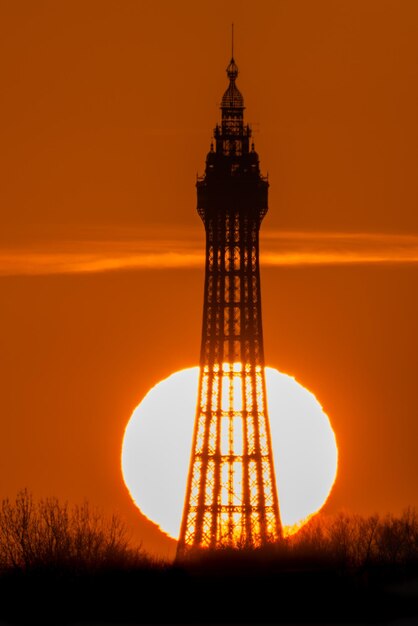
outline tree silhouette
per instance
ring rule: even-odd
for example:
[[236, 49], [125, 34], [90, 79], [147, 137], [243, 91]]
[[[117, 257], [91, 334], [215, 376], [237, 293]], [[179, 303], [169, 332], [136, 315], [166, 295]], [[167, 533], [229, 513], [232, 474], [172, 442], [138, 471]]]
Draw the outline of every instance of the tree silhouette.
[[107, 566], [121, 566], [131, 562], [138, 553], [130, 548], [126, 527], [117, 516], [105, 517], [100, 510], [91, 507], [88, 502], [71, 507], [66, 503], [60, 503], [57, 498], [52, 497], [35, 502], [29, 490], [25, 489], [18, 492], [14, 502], [4, 498], [0, 508], [0, 567], [4, 570], [9, 568], [24, 570], [31, 568], [54, 567], [96, 568]]
[[[148, 556], [139, 548], [131, 548], [125, 525], [115, 516], [107, 517], [86, 502], [75, 507], [51, 498], [36, 501], [25, 488], [13, 500], [5, 499], [0, 504], [0, 615], [13, 623], [34, 622], [34, 616], [42, 623], [56, 624], [62, 619], [120, 621], [147, 623], [193, 623], [204, 607], [206, 620], [217, 624], [221, 616], [225, 623], [269, 621], [279, 605], [282, 619], [294, 623], [296, 618], [303, 622], [312, 618], [329, 623], [340, 623], [339, 619], [368, 622], [369, 618], [387, 620], [388, 616], [416, 616], [416, 600], [390, 590], [390, 584], [416, 579], [418, 572], [418, 513], [411, 507], [398, 517], [392, 515], [363, 517], [345, 513], [330, 517], [317, 515], [294, 535], [262, 547], [226, 546], [217, 550], [196, 550], [190, 557], [172, 564]], [[266, 588], [275, 588], [279, 596], [265, 593]], [[246, 602], [230, 602], [231, 598], [246, 597]]]

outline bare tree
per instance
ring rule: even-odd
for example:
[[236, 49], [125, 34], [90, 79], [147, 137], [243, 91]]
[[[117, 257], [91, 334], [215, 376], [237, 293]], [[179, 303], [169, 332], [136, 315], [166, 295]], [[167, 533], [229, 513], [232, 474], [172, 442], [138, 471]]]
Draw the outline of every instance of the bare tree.
[[68, 565], [80, 567], [100, 567], [132, 562], [140, 556], [144, 558], [143, 554], [130, 548], [126, 527], [117, 516], [113, 515], [109, 520], [100, 510], [93, 508], [86, 502], [79, 506], [69, 507], [67, 503], [62, 504], [55, 498], [49, 498], [35, 503], [31, 494], [25, 489], [18, 493], [14, 502], [7, 499], [3, 500], [0, 507], [0, 567], [26, 569], [33, 567], [58, 566]]
[[399, 517], [389, 515], [381, 519], [377, 514], [367, 517], [343, 512], [335, 516], [328, 518], [316, 516], [295, 535], [288, 538], [288, 543], [293, 554], [299, 558], [332, 560], [339, 567], [346, 569], [363, 570], [373, 565], [399, 565], [418, 562], [418, 515], [415, 509], [410, 507]]

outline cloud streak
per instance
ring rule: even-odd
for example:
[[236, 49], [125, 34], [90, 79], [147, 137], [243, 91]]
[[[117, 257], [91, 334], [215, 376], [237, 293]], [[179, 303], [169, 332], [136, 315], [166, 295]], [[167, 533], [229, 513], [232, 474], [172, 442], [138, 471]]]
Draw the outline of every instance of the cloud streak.
[[379, 233], [357, 233], [317, 232], [311, 233], [301, 232], [273, 233], [266, 234], [264, 245], [263, 264], [273, 266], [309, 265], [398, 264], [413, 264], [418, 263], [418, 235], [414, 235]]
[[[0, 249], [0, 276], [22, 276], [80, 274], [127, 270], [163, 270], [181, 268], [204, 268], [204, 239], [201, 231], [190, 231], [180, 233], [170, 233], [163, 239], [152, 231], [133, 237], [110, 238], [101, 233], [101, 238], [94, 239], [64, 240], [57, 242], [48, 241], [15, 247], [9, 246]], [[263, 266], [277, 267], [296, 266], [326, 266], [396, 264], [418, 264], [418, 235], [364, 233], [300, 232], [270, 232], [262, 233], [260, 247], [261, 262]]]

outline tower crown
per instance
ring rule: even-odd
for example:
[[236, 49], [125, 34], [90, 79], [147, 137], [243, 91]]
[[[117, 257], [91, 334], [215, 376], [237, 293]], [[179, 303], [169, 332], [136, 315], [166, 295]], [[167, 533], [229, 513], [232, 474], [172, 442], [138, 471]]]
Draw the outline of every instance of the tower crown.
[[223, 211], [232, 206], [240, 206], [241, 211], [248, 211], [262, 219], [267, 211], [267, 203], [268, 181], [261, 175], [258, 156], [251, 141], [251, 129], [249, 125], [244, 123], [244, 99], [236, 84], [236, 79], [238, 75], [238, 68], [233, 55], [226, 69], [229, 80], [229, 85], [223, 95], [221, 103], [221, 123], [216, 125], [214, 132], [214, 141], [207, 156], [205, 174], [197, 180], [198, 212], [204, 221], [217, 210]]

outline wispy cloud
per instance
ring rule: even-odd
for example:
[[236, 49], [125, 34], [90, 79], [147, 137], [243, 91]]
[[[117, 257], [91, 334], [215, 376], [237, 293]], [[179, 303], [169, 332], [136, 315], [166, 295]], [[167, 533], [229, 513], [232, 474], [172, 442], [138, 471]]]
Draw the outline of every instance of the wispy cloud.
[[[0, 249], [0, 276], [99, 273], [105, 271], [183, 268], [202, 268], [204, 263], [204, 238], [201, 232], [189, 230], [181, 233], [169, 233], [164, 237], [152, 231], [135, 236], [112, 238], [103, 233], [96, 239], [61, 240], [57, 242], [47, 241], [14, 247], [10, 245]], [[362, 233], [298, 232], [267, 232], [262, 233], [261, 244], [261, 261], [264, 266], [304, 266], [370, 264], [418, 264], [418, 235]]]
[[418, 262], [418, 235], [375, 233], [312, 232], [271, 232], [265, 234], [262, 256], [264, 264], [273, 266], [292, 265], [339, 265], [362, 264], [395, 264], [406, 263], [413, 264]]

